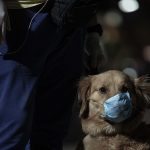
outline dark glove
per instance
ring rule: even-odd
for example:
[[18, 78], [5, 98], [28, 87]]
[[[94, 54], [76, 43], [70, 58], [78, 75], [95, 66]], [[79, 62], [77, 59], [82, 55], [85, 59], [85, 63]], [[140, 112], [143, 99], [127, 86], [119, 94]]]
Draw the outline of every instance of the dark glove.
[[107, 60], [107, 58], [104, 50], [101, 43], [100, 42], [100, 37], [102, 33], [101, 32], [103, 31], [97, 30], [95, 27], [95, 31], [92, 27], [87, 34], [86, 36], [84, 54], [84, 62], [85, 70], [85, 74], [96, 74], [100, 72], [102, 68], [105, 64]]

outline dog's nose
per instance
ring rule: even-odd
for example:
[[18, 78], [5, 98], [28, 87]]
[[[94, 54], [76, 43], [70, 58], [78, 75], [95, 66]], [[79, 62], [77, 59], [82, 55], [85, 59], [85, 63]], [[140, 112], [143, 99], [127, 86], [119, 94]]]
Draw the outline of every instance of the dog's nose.
[[115, 123], [119, 123], [125, 120], [130, 117], [130, 116], [132, 112], [132, 104], [130, 95], [127, 91], [127, 93], [120, 93], [112, 97], [105, 101], [104, 106], [104, 116], [106, 119]]

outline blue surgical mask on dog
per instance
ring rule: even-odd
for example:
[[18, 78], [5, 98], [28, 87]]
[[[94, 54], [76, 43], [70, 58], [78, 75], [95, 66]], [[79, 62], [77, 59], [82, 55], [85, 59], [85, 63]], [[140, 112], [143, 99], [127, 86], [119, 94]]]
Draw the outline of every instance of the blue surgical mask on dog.
[[104, 102], [104, 114], [103, 114], [106, 119], [107, 120], [111, 121], [115, 123], [119, 123], [127, 119], [131, 116], [132, 110], [132, 104], [130, 95], [127, 91], [126, 93], [120, 93], [108, 99]]

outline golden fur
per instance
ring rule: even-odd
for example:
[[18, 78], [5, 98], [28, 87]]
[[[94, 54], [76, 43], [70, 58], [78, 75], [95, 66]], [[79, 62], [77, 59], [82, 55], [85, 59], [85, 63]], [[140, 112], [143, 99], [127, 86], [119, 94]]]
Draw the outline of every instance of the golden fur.
[[[84, 132], [87, 136], [83, 139], [84, 150], [150, 150], [150, 126], [142, 122], [144, 115], [145, 109], [150, 106], [150, 81], [149, 83], [150, 78], [147, 76], [143, 76], [139, 78], [135, 79], [130, 78], [129, 76], [124, 73], [120, 71], [115, 70], [111, 70], [100, 74], [92, 76], [87, 77], [81, 80], [79, 84], [79, 91], [78, 93], [79, 97], [79, 101], [81, 104], [80, 114], [81, 120], [82, 128]], [[103, 103], [109, 98], [115, 95], [120, 92], [125, 92], [127, 91], [129, 92], [132, 99], [132, 104], [133, 108], [131, 117], [128, 119], [120, 123], [113, 123], [109, 121], [106, 121], [102, 115], [103, 111]], [[78, 149], [82, 149], [79, 146]]]

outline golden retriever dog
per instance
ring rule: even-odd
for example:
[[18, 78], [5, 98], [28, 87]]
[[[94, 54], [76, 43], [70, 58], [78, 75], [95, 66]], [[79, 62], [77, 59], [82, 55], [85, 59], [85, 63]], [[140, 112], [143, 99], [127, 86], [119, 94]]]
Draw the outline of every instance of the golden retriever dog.
[[78, 93], [79, 97], [79, 102], [81, 103], [80, 114], [81, 122], [83, 131], [86, 135], [81, 144], [78, 145], [77, 150], [150, 150], [150, 126], [142, 121], [144, 114], [145, 110], [150, 106], [150, 79], [148, 76], [144, 76], [134, 79], [130, 77], [124, 73], [120, 71], [114, 70], [110, 70], [103, 73], [86, 77], [79, 82], [79, 89]]

